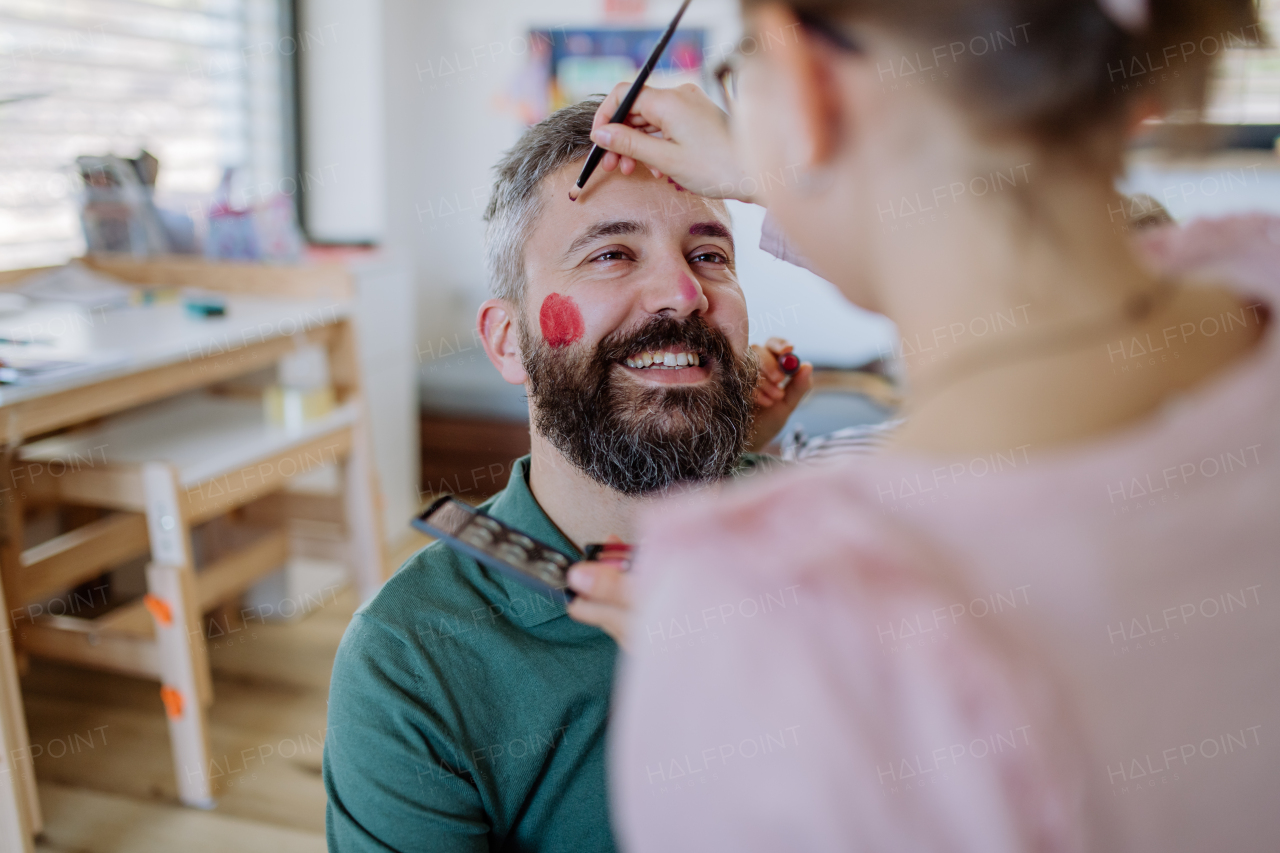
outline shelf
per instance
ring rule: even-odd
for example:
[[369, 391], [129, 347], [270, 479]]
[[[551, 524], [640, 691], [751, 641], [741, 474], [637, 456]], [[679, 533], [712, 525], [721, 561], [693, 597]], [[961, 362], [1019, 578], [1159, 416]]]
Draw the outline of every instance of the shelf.
[[62, 464], [75, 473], [98, 466], [137, 467], [148, 462], [166, 462], [177, 468], [180, 485], [188, 488], [241, 469], [245, 469], [338, 430], [350, 427], [356, 422], [356, 407], [349, 403], [293, 432], [267, 423], [260, 401], [221, 397], [203, 392], [193, 392], [109, 418], [96, 426], [27, 444], [20, 450], [23, 461]]
[[[153, 620], [141, 598], [113, 609], [96, 618], [65, 616], [43, 616], [36, 620], [36, 643], [32, 644], [29, 637], [23, 637], [23, 646], [34, 653], [67, 660], [77, 660], [76, 655], [90, 654], [97, 660], [112, 654], [112, 639], [152, 639], [155, 633]], [[274, 529], [259, 535], [247, 544], [197, 571], [195, 577], [196, 604], [198, 612], [204, 613], [240, 593], [257, 581], [282, 567], [289, 558], [288, 534], [282, 529]], [[51, 632], [82, 636], [79, 640], [53, 637]], [[131, 672], [140, 672], [136, 657], [126, 668]], [[96, 649], [107, 640], [107, 648], [93, 653], [85, 649]], [[120, 662], [116, 669], [124, 670], [127, 664]]]

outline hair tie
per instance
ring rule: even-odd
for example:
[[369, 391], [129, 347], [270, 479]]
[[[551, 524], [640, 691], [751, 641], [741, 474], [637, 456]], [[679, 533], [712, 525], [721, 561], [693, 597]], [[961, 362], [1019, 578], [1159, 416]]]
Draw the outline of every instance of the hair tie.
[[1101, 9], [1111, 20], [1121, 28], [1131, 33], [1138, 33], [1146, 29], [1149, 23], [1149, 5], [1148, 0], [1098, 0]]

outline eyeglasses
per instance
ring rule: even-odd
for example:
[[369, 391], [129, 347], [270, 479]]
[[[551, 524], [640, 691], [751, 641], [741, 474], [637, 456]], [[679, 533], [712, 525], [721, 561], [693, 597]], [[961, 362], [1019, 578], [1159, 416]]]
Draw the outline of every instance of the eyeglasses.
[[738, 82], [743, 56], [739, 49], [735, 49], [714, 69], [714, 75], [718, 84], [724, 105], [727, 109], [737, 100]]
[[[835, 24], [811, 12], [800, 10], [793, 10], [800, 25], [815, 35], [820, 37], [841, 51], [852, 53], [861, 53], [862, 49], [858, 42]], [[740, 74], [745, 57], [741, 44], [747, 39], [744, 38], [736, 49], [725, 58], [715, 69], [713, 73], [718, 84], [726, 109], [730, 109], [732, 104], [737, 100]]]

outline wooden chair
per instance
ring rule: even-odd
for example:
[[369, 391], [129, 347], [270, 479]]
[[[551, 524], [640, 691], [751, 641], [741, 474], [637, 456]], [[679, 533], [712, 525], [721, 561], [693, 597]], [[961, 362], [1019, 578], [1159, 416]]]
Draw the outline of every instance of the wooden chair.
[[[345, 516], [347, 558], [365, 595], [382, 582], [382, 555], [368, 449], [357, 399], [294, 431], [267, 425], [260, 400], [223, 397], [199, 390], [115, 416], [93, 425], [22, 446], [11, 462], [9, 476], [23, 488], [28, 501], [101, 508], [105, 515], [22, 551], [19, 570], [4, 579], [11, 612], [32, 614], [14, 629], [19, 652], [158, 680], [169, 726], [178, 791], [185, 804], [210, 808], [217, 790], [211, 775], [206, 709], [214, 699], [202, 615], [239, 596], [253, 583], [282, 566], [290, 555], [289, 519], [317, 510], [315, 499], [291, 500], [283, 488], [295, 476], [336, 463], [343, 472], [342, 514], [320, 507], [319, 515], [330, 520]], [[94, 617], [64, 603], [55, 613], [40, 604], [128, 560], [149, 553], [145, 595]], [[237, 547], [206, 565], [195, 565], [191, 531], [194, 526], [228, 514], [247, 517], [231, 525]]]

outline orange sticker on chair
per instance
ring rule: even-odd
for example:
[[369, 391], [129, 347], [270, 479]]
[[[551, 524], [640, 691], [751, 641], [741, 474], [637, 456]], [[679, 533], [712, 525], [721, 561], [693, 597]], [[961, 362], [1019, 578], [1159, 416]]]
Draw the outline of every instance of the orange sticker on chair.
[[168, 604], [163, 600], [147, 592], [143, 598], [144, 606], [161, 626], [166, 627], [172, 625], [173, 621], [172, 612]]
[[171, 719], [179, 719], [182, 715], [184, 702], [182, 694], [176, 689], [169, 686], [165, 685], [160, 688], [160, 694], [165, 707], [167, 716]]

